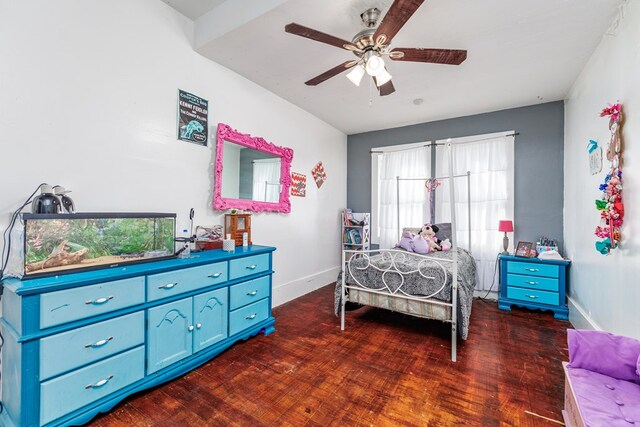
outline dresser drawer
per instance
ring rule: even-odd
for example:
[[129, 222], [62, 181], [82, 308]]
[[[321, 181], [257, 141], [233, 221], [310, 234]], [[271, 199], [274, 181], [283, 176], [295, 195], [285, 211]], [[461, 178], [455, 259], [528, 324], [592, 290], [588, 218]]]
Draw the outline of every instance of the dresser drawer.
[[539, 276], [557, 278], [559, 277], [559, 267], [556, 265], [550, 265], [537, 263], [517, 262], [512, 261], [507, 263], [507, 273], [528, 275], [533, 276]]
[[144, 347], [141, 346], [105, 360], [42, 383], [40, 387], [40, 423], [43, 425], [77, 409], [112, 393], [144, 377]]
[[144, 312], [139, 312], [47, 337], [40, 340], [40, 380], [42, 381], [57, 375], [91, 363], [144, 343]]
[[144, 276], [64, 290], [46, 293], [40, 296], [40, 325], [41, 329], [113, 311], [138, 304], [144, 303]]
[[559, 280], [556, 278], [551, 278], [535, 276], [530, 276], [511, 274], [507, 274], [507, 286], [512, 286], [516, 287], [550, 291], [555, 292], [559, 292]]
[[263, 254], [261, 255], [257, 255], [236, 259], [230, 261], [230, 279], [235, 279], [269, 270], [269, 254]]
[[260, 278], [241, 283], [230, 287], [230, 310], [234, 310], [250, 303], [260, 300], [269, 296], [270, 292], [270, 276], [266, 276]]
[[147, 301], [152, 301], [195, 290], [227, 281], [227, 261], [212, 264], [152, 275], [147, 276]]
[[559, 294], [554, 292], [542, 291], [531, 289], [525, 289], [512, 287], [508, 287], [507, 292], [507, 298], [524, 301], [557, 306], [559, 303]]
[[263, 300], [256, 302], [242, 308], [235, 310], [230, 313], [229, 334], [231, 336], [268, 318], [269, 304], [269, 299], [263, 299]]

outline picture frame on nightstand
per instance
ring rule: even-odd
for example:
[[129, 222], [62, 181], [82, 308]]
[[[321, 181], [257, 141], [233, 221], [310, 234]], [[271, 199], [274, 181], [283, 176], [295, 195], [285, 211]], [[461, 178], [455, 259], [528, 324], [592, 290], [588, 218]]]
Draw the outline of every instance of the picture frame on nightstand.
[[518, 242], [515, 253], [515, 256], [522, 257], [530, 257], [531, 249], [532, 251], [533, 243], [531, 242]]

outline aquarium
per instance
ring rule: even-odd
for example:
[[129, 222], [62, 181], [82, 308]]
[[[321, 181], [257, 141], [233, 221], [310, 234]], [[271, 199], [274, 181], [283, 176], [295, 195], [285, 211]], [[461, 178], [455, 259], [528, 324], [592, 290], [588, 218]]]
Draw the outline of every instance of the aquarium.
[[75, 214], [23, 214], [24, 228], [24, 278], [66, 273], [78, 270], [115, 267], [128, 263], [142, 262], [174, 257], [175, 214], [151, 213], [77, 213]]

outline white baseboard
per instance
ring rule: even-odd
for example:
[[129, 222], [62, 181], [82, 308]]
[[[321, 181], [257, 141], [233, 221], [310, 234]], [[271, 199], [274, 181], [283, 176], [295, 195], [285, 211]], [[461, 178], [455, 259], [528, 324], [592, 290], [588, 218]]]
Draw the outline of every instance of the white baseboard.
[[570, 323], [577, 329], [581, 329], [602, 330], [602, 329], [591, 317], [583, 307], [578, 304], [575, 300], [568, 296], [569, 319]]
[[273, 306], [275, 307], [297, 298], [336, 281], [337, 277], [341, 267], [337, 266], [327, 270], [311, 275], [302, 278], [291, 282], [279, 285], [273, 289]]

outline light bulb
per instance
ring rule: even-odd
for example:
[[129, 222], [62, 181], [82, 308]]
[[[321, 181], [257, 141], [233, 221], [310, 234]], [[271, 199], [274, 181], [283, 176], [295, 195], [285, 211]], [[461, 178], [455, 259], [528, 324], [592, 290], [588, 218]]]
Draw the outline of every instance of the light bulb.
[[376, 83], [378, 87], [380, 87], [391, 80], [393, 78], [392, 77], [385, 68], [383, 68], [381, 73], [379, 73], [376, 77]]
[[369, 57], [366, 63], [366, 71], [369, 75], [373, 76], [377, 76], [383, 72], [385, 68], [384, 60], [379, 56], [374, 55]]
[[357, 86], [359, 86], [360, 83], [365, 73], [365, 68], [361, 65], [357, 65], [347, 75], [347, 77], [351, 82]]

